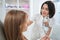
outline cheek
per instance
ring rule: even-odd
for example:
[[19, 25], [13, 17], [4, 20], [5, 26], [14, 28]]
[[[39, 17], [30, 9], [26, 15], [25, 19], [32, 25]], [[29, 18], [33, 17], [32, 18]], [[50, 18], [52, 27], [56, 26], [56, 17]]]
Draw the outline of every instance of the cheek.
[[29, 24], [25, 23], [25, 27], [23, 28], [27, 29], [28, 25]]
[[47, 16], [49, 13], [49, 11], [44, 10], [46, 11], [42, 10], [42, 14], [43, 16]]
[[46, 11], [46, 15], [50, 14], [49, 13], [49, 11]]
[[23, 31], [26, 31], [27, 29], [27, 24], [24, 24]]

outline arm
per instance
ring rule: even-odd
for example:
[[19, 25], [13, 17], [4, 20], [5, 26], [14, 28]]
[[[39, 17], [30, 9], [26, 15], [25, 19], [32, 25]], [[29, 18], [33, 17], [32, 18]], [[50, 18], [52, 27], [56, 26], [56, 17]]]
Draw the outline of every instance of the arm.
[[48, 30], [46, 34], [48, 36], [49, 36], [51, 32], [51, 28], [52, 29], [49, 25]]
[[45, 36], [40, 39], [41, 40], [50, 40], [50, 37], [49, 37], [45, 35]]
[[46, 34], [48, 37], [50, 34], [52, 29], [47, 21], [46, 23], [45, 21], [45, 26], [49, 27], [48, 28], [48, 30]]

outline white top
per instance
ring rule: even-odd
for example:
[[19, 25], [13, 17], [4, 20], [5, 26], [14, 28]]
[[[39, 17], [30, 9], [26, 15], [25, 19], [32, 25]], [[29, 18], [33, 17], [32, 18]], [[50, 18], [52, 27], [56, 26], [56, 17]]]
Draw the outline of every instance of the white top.
[[[44, 30], [46, 30], [47, 32], [48, 28], [46, 27], [43, 28], [42, 24], [43, 22], [43, 17], [41, 15], [37, 15], [34, 17], [33, 17], [32, 21], [33, 19], [34, 24], [31, 25], [29, 30], [31, 31], [27, 32], [29, 31], [24, 32], [29, 35], [27, 36], [28, 40], [36, 40], [41, 39], [41, 36], [42, 38], [45, 34]], [[50, 19], [48, 20], [50, 20], [49, 23], [50, 26], [53, 27], [54, 21], [54, 19], [52, 18]], [[52, 32], [51, 33], [52, 35]], [[25, 34], [25, 36], [26, 36], [26, 35]], [[50, 36], [51, 36], [51, 35], [50, 34]]]

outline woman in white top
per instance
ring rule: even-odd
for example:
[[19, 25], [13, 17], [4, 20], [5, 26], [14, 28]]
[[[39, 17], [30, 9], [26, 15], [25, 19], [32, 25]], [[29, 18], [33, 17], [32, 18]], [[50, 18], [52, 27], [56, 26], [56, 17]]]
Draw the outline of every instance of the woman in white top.
[[36, 16], [31, 20], [33, 20], [33, 24], [31, 25], [30, 29], [25, 32], [27, 33], [23, 35], [27, 36], [25, 37], [28, 38], [28, 40], [51, 40], [50, 36], [51, 34], [52, 28], [54, 25], [53, 26], [54, 22], [54, 18], [53, 17], [55, 13], [55, 7], [53, 3], [54, 2], [48, 1], [47, 1], [43, 3], [41, 7], [41, 14], [34, 15]]
[[47, 1], [43, 3], [41, 7], [41, 16], [40, 14], [34, 17], [36, 18], [34, 18], [35, 24], [33, 28], [32, 29], [32, 33], [33, 31], [31, 39], [34, 40], [38, 40], [36, 39], [43, 40], [51, 40], [50, 37], [50, 36], [54, 22], [54, 18], [53, 17], [55, 13], [55, 7], [53, 3], [54, 2], [48, 1]]

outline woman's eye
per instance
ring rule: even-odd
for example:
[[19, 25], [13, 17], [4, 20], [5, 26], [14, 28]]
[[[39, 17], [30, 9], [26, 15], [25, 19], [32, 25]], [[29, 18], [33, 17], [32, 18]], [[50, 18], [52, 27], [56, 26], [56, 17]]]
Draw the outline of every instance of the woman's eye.
[[42, 9], [44, 9], [43, 6]]
[[45, 9], [48, 11], [48, 8]]

